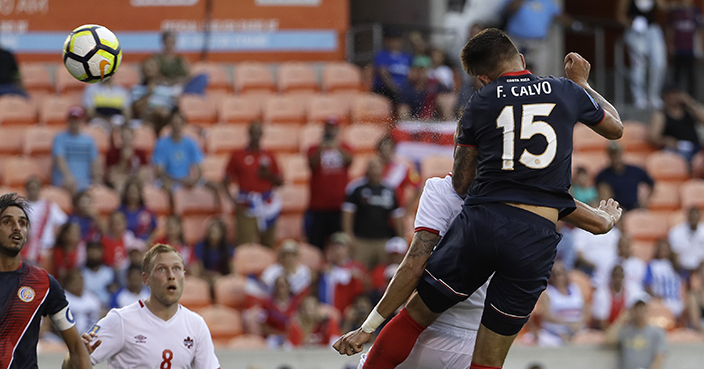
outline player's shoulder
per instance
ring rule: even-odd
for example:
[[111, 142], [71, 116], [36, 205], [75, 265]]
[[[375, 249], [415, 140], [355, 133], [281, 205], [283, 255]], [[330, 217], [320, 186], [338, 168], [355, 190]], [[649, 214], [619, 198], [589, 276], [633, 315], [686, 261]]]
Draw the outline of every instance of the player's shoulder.
[[207, 327], [205, 320], [201, 315], [191, 310], [184, 306], [179, 304], [179, 313], [181, 317], [187, 324], [192, 325], [199, 325]]
[[453, 175], [449, 174], [444, 177], [432, 177], [426, 180], [424, 191], [434, 194], [440, 194], [444, 195], [454, 193], [454, 188], [452, 182], [452, 176]]

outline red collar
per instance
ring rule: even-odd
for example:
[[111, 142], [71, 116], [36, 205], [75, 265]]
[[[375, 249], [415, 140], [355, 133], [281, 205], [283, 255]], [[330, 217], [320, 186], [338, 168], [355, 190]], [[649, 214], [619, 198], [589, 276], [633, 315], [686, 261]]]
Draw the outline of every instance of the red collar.
[[532, 74], [529, 70], [525, 69], [527, 70], [508, 72], [503, 74], [499, 77], [512, 76], [518, 76], [528, 74]]

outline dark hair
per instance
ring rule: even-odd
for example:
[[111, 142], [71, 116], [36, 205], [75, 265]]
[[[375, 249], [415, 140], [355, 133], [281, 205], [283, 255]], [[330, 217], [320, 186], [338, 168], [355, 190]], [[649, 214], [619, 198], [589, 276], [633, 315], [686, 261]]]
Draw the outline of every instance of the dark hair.
[[59, 228], [55, 240], [55, 247], [60, 247], [58, 248], [64, 249], [67, 245], [68, 240], [67, 242], [68, 233], [70, 229], [70, 227], [75, 225], [78, 226], [78, 224], [70, 221], [65, 223]]
[[[225, 275], [230, 273], [230, 260], [229, 246], [227, 242], [227, 228], [225, 222], [219, 218], [213, 218], [207, 228], [206, 234], [203, 240], [204, 249], [217, 248], [219, 252], [219, 263], [218, 270], [221, 274]], [[217, 245], [211, 245], [209, 235], [210, 229], [214, 226], [219, 227], [223, 236]], [[203, 262], [210, 258], [211, 253], [204, 252], [203, 256], [204, 258]]]
[[584, 173], [588, 174], [588, 172], [586, 168], [582, 166], [580, 166], [576, 168], [576, 172], [577, 174]]
[[27, 199], [13, 192], [14, 193], [8, 193], [0, 196], [0, 215], [4, 213], [9, 207], [16, 207], [22, 210], [24, 214], [27, 219], [27, 224], [28, 228], [31, 226], [28, 214], [29, 205]]
[[97, 241], [90, 241], [86, 243], [86, 249], [91, 249], [93, 248], [103, 250], [103, 247], [101, 243]]
[[501, 30], [494, 28], [487, 28], [476, 35], [469, 40], [462, 50], [461, 55], [462, 66], [467, 73], [472, 76], [484, 75], [494, 77], [504, 65], [508, 61], [519, 56], [518, 50], [509, 37]]
[[166, 38], [171, 36], [175, 37], [177, 33], [171, 30], [167, 30], [162, 32], [161, 37], [162, 42], [165, 42]]
[[132, 265], [131, 263], [127, 269], [126, 275], [128, 275], [132, 272], [136, 272], [140, 274], [141, 275], [143, 271], [142, 265], [136, 264], [133, 263]]
[[169, 219], [173, 219], [178, 222], [179, 225], [181, 229], [180, 233], [178, 236], [178, 240], [182, 245], [186, 245], [185, 237], [184, 234], [183, 223], [182, 219], [179, 215], [175, 214], [172, 214], [168, 216], [166, 220], [168, 224]]
[[89, 195], [88, 191], [84, 190], [82, 191], [80, 191], [74, 194], [72, 198], [72, 203], [75, 209], [76, 208], [78, 207], [78, 204], [82, 198]]
[[127, 192], [130, 186], [137, 186], [139, 190], [139, 203], [140, 207], [145, 207], [143, 192], [143, 188], [141, 183], [139, 179], [135, 177], [130, 177], [124, 185], [123, 190], [121, 196], [121, 205], [126, 206], [127, 204]]
[[377, 146], [377, 152], [381, 151], [381, 147], [385, 144], [390, 143], [395, 149], [396, 145], [396, 141], [389, 135], [385, 135], [378, 141]]

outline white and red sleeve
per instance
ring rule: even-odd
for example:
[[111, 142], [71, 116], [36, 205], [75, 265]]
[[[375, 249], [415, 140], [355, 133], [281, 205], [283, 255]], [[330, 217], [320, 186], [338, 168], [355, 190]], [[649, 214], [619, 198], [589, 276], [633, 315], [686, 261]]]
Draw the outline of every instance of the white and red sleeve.
[[447, 201], [445, 192], [443, 188], [443, 182], [446, 179], [434, 177], [427, 180], [420, 199], [419, 205], [414, 224], [415, 231], [426, 231], [444, 236], [452, 219], [453, 219], [457, 212]]

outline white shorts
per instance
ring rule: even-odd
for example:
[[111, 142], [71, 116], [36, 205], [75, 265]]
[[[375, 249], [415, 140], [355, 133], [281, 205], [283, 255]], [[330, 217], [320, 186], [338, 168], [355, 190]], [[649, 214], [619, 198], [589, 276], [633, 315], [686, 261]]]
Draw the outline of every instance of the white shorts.
[[[430, 326], [420, 335], [407, 359], [396, 368], [398, 369], [465, 369], [470, 366], [473, 352], [476, 340], [477, 331], [447, 327], [443, 325], [442, 327]], [[367, 357], [367, 353], [363, 353], [361, 357], [357, 369], [362, 369]]]

